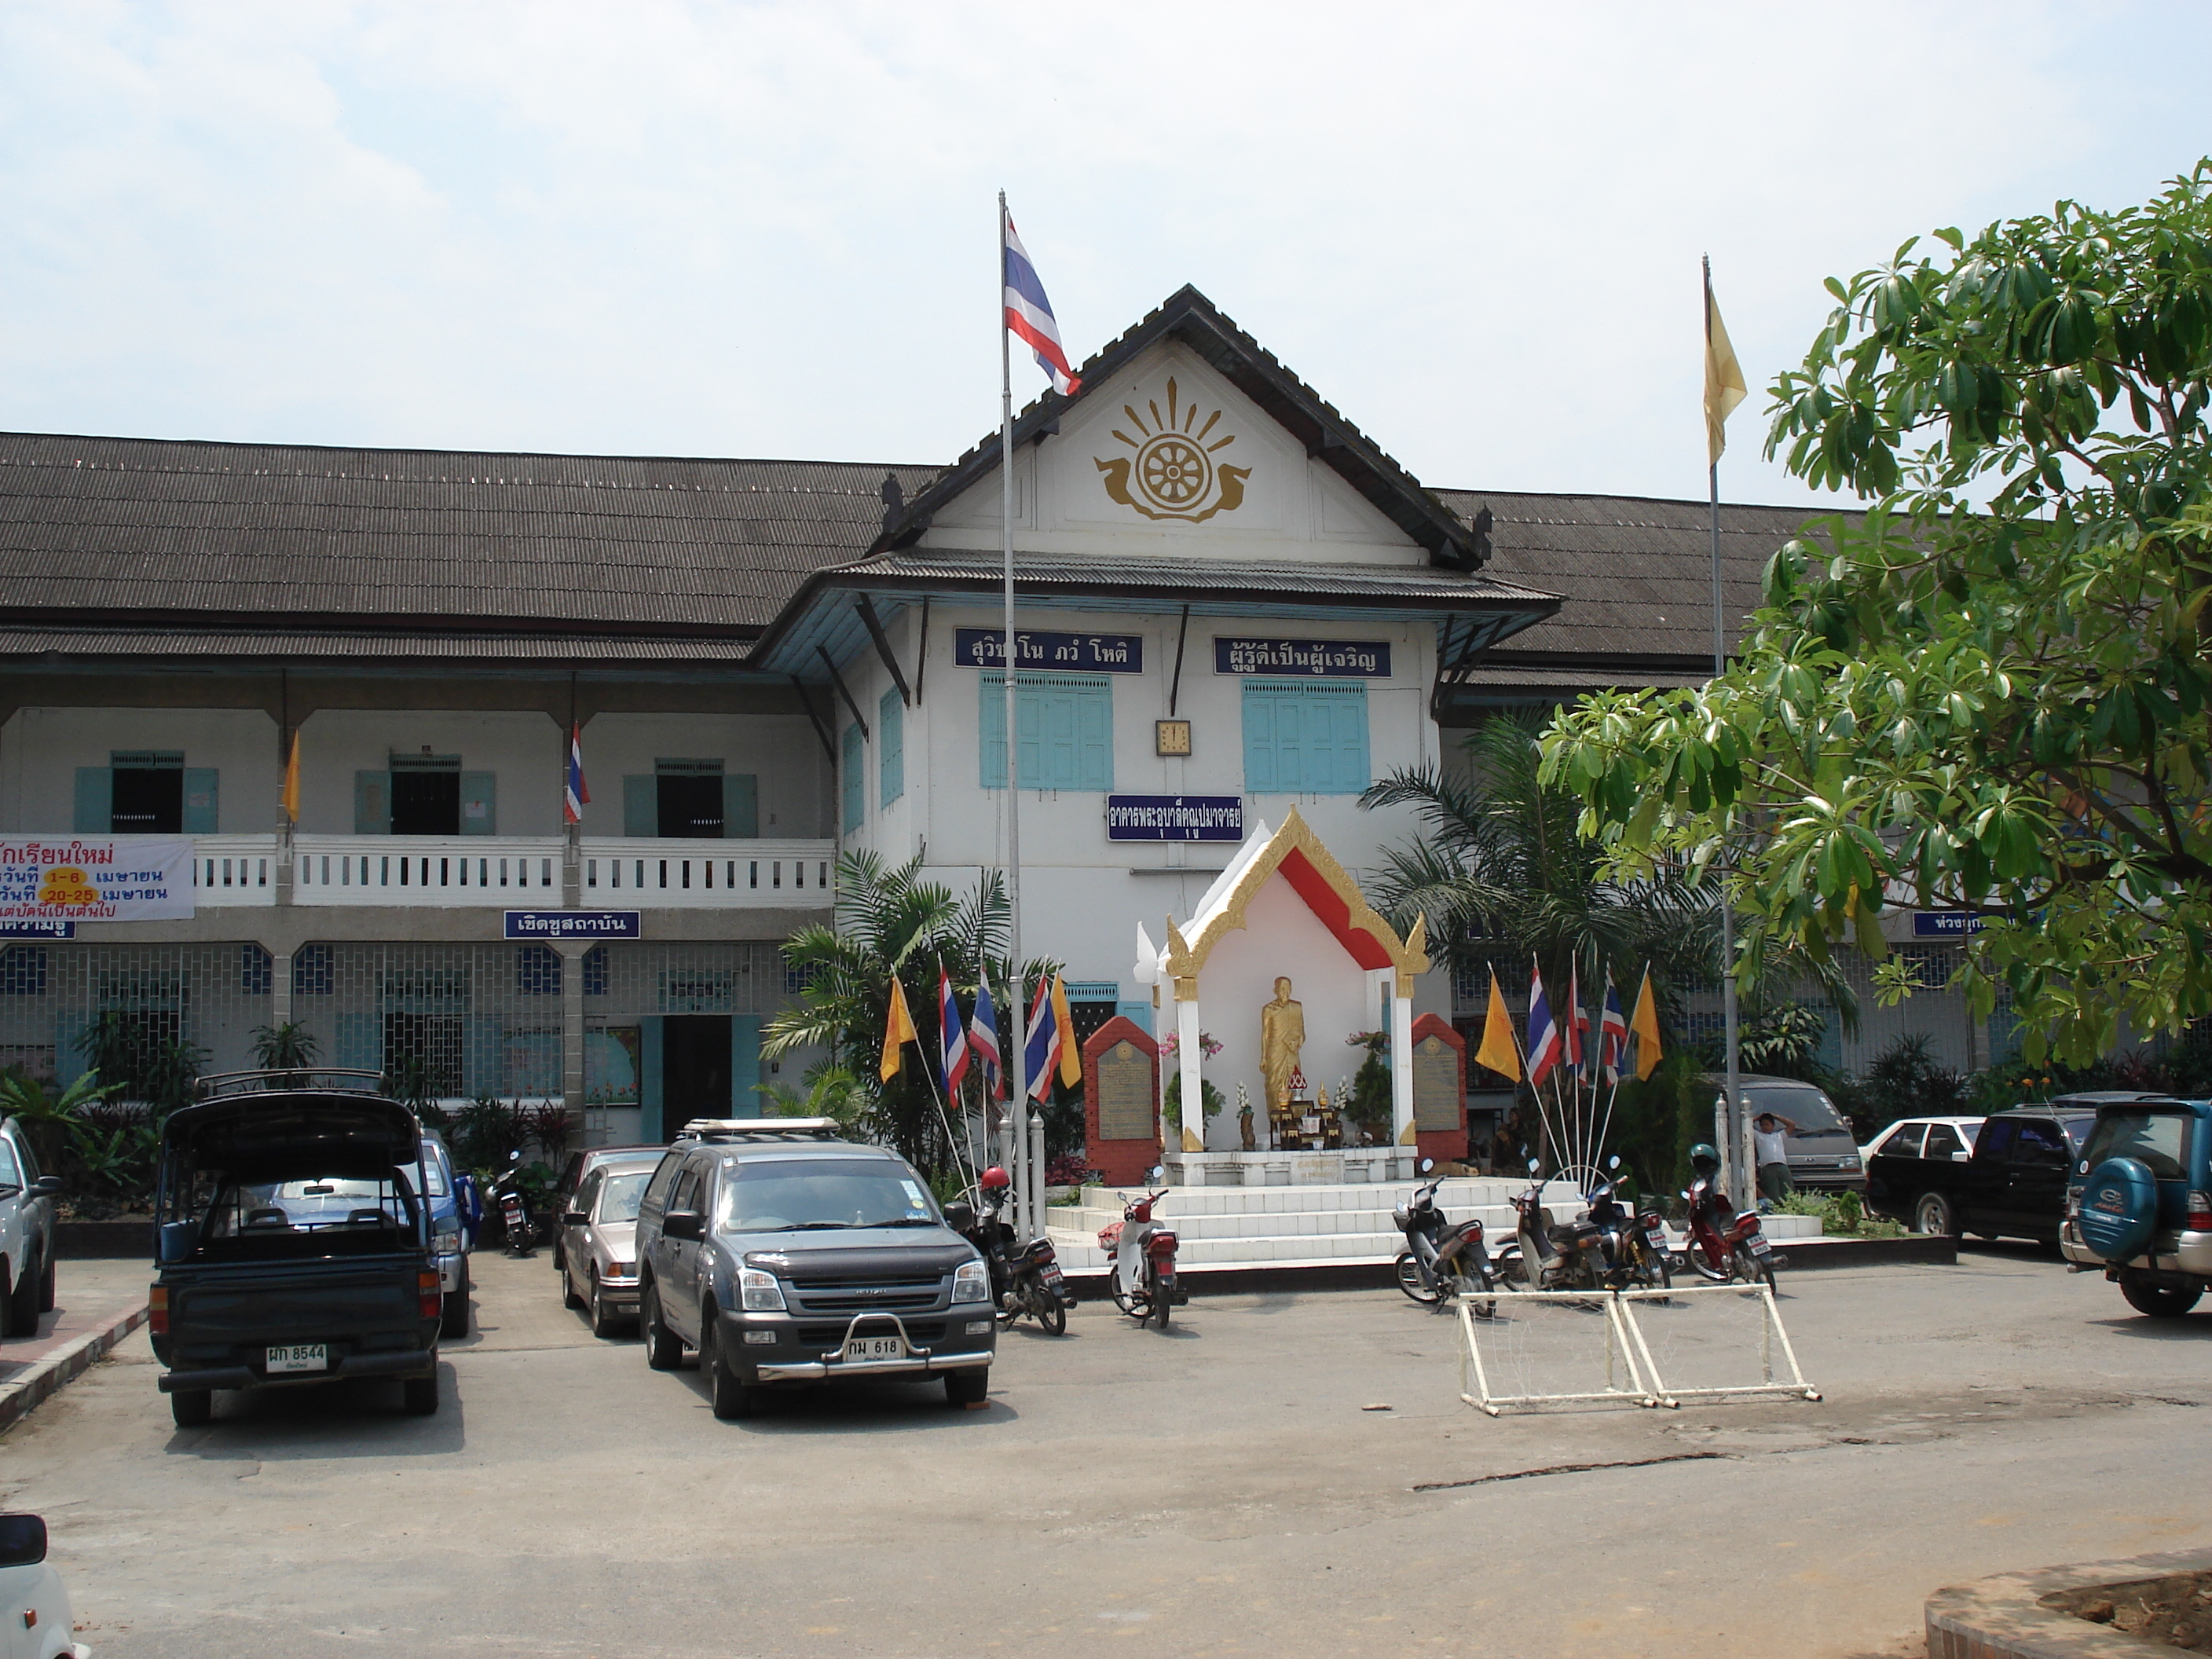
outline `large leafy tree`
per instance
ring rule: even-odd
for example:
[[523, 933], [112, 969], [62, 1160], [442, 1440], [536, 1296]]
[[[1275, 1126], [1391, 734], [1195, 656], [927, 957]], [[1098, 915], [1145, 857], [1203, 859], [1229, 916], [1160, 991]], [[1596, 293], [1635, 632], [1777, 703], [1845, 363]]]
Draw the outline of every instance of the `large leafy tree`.
[[[971, 1005], [981, 976], [988, 974], [994, 1004], [1001, 1010], [1001, 1051], [1011, 1038], [1008, 943], [1009, 914], [1001, 876], [991, 871], [965, 896], [921, 876], [919, 858], [891, 868], [872, 852], [860, 851], [840, 858], [833, 922], [803, 927], [783, 945], [784, 957], [802, 984], [795, 1003], [764, 1023], [762, 1053], [773, 1058], [808, 1048], [820, 1049], [859, 1093], [858, 1108], [848, 1098], [840, 1113], [932, 1175], [960, 1165], [947, 1130], [963, 1135], [961, 1103], [942, 1112], [926, 1053], [935, 1042], [939, 963], [942, 963], [964, 1006]], [[878, 1070], [895, 975], [922, 1042], [904, 1046], [898, 1072], [885, 1084]], [[1032, 992], [1041, 975], [1058, 972], [1059, 963], [1034, 959], [1024, 979]], [[970, 1081], [968, 1105], [981, 1111], [980, 1082]], [[818, 1095], [825, 1073], [809, 1077]], [[771, 1095], [780, 1107], [792, 1101]]]
[[[1583, 823], [1626, 870], [1668, 856], [1725, 866], [1753, 947], [1778, 938], [1820, 952], [1850, 938], [1879, 958], [1884, 902], [1982, 915], [1958, 981], [1983, 1012], [2008, 987], [2031, 1055], [2084, 1060], [2133, 1030], [2172, 1030], [2212, 1010], [2212, 821], [2208, 821], [2206, 596], [2212, 592], [2212, 465], [2203, 416], [2212, 393], [2212, 161], [2141, 207], [2106, 212], [2062, 202], [2049, 214], [1906, 243], [1885, 265], [1827, 284], [1838, 304], [1801, 367], [1776, 379], [1769, 450], [1809, 483], [1858, 493], [1871, 509], [1779, 549], [1766, 570], [1764, 599], [1730, 671], [1699, 690], [1588, 698], [1547, 736], [1547, 775], [1582, 796]], [[1886, 999], [1911, 989], [1905, 963], [1877, 970]]]

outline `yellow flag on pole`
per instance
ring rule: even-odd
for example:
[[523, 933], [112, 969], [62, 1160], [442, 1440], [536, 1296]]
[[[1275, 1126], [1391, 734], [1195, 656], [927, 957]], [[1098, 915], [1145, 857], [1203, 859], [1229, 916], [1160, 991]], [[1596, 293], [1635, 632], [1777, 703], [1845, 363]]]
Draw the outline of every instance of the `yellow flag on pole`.
[[296, 728], [293, 733], [281, 790], [280, 801], [288, 822], [296, 824], [299, 814], [300, 788], [300, 734]]
[[880, 1080], [888, 1084], [897, 1073], [902, 1062], [901, 1048], [903, 1043], [920, 1041], [906, 1001], [900, 980], [894, 974], [880, 1067]]
[[1705, 286], [1706, 316], [1704, 406], [1708, 434], [1709, 464], [1717, 464], [1725, 448], [1724, 422], [1728, 416], [1747, 396], [1747, 386], [1712, 293], [1708, 261]]
[[1059, 1074], [1062, 1085], [1072, 1087], [1082, 1080], [1082, 1067], [1079, 1049], [1063, 976], [1054, 975], [1051, 992], [1051, 1009], [1060, 1042]]
[[1648, 965], [1629, 1026], [1637, 1042], [1636, 1074], [1639, 1080], [1647, 1079], [1660, 1060], [1662, 1054], [1658, 1020]]
[[1493, 967], [1492, 971], [1488, 1009], [1485, 1022], [1483, 1037], [1475, 1056], [1477, 1063], [1516, 1082], [1521, 1079], [1522, 1070], [1512, 1026]]

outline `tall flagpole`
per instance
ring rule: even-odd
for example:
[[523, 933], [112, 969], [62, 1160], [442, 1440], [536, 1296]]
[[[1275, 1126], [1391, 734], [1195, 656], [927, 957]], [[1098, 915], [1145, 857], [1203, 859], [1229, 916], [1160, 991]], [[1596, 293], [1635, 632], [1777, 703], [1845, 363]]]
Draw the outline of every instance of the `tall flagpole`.
[[[1740, 1027], [1731, 908], [1724, 884], [1726, 871], [1723, 866], [1718, 901], [1721, 931], [1724, 1041], [1723, 1178], [1735, 1203], [1747, 1207], [1755, 1205], [1757, 1195], [1748, 1185], [1753, 1172], [1746, 1170], [1741, 1184], [1733, 1178], [1730, 1167], [1742, 1164], [1739, 1042]], [[1717, 457], [1709, 455], [1709, 490], [1713, 599], [1713, 672], [1717, 680], [1725, 671], [1724, 610], [1723, 593]], [[1709, 255], [1704, 258], [1704, 326], [1710, 383], [1711, 356], [1713, 304]]]
[[1013, 411], [1011, 388], [1011, 347], [1005, 300], [1008, 213], [1004, 190], [999, 193], [998, 258], [1001, 276], [999, 315], [1002, 376], [1001, 467], [1002, 477], [1002, 549], [1004, 577], [1005, 831], [1009, 914], [1012, 1042], [1005, 1073], [1011, 1079], [1010, 1147], [1017, 1229], [1025, 1239], [1038, 1231], [1033, 1171], [1029, 1168], [1029, 1099], [1025, 1071], [1028, 1007], [1024, 977], [1021, 929], [1018, 823], [1018, 746], [1013, 549]]

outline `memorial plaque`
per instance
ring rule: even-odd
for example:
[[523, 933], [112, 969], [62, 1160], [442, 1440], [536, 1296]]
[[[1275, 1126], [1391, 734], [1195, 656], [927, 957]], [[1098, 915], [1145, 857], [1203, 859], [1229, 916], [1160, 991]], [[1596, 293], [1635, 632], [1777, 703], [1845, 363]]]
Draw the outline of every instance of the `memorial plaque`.
[[1096, 1090], [1098, 1134], [1103, 1139], [1152, 1140], [1156, 1135], [1153, 1105], [1155, 1061], [1126, 1039], [1097, 1055], [1092, 1062], [1092, 1084]]
[[1415, 1128], [1419, 1133], [1449, 1133], [1460, 1128], [1462, 1103], [1461, 1056], [1453, 1047], [1434, 1035], [1423, 1037], [1413, 1044], [1413, 1085]]

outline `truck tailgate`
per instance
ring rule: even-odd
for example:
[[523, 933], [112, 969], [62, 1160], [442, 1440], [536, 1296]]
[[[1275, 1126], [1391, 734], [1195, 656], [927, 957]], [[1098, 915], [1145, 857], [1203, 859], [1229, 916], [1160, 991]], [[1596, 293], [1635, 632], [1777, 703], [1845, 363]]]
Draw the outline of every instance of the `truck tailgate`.
[[424, 1269], [423, 1259], [409, 1255], [317, 1263], [238, 1264], [172, 1270], [164, 1276], [169, 1294], [169, 1329], [164, 1358], [177, 1368], [228, 1363], [259, 1367], [268, 1346], [326, 1343], [337, 1370], [347, 1355], [422, 1349], [434, 1340], [434, 1321], [425, 1322], [421, 1311], [418, 1276]]

